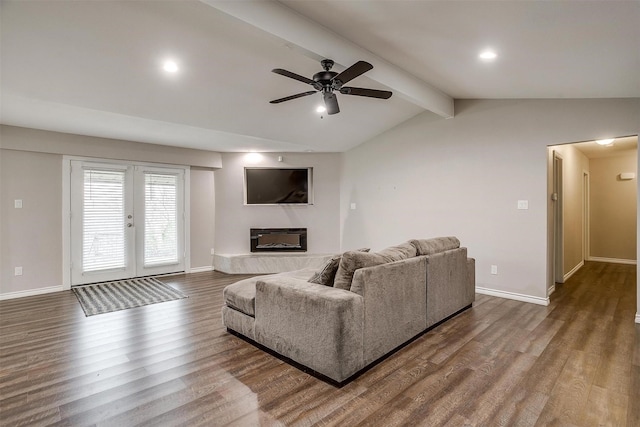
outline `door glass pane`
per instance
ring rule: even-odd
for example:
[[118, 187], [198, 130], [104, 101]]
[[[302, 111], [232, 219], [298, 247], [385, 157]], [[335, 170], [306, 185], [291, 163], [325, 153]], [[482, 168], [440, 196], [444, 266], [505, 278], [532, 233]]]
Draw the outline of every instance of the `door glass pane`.
[[171, 175], [146, 172], [145, 177], [145, 210], [144, 251], [144, 266], [178, 263], [177, 204], [177, 189], [178, 181], [177, 176]]
[[87, 272], [112, 269], [126, 268], [125, 247], [125, 220], [124, 216], [125, 202], [125, 171], [85, 169], [84, 173], [83, 228], [83, 271]]

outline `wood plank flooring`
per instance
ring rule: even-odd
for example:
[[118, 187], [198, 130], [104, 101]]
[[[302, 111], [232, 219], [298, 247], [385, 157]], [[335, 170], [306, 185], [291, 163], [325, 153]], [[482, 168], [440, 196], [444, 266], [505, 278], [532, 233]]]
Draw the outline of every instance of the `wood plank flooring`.
[[479, 295], [473, 307], [424, 335], [340, 389], [303, 372], [226, 332], [221, 323], [222, 288], [243, 277], [211, 272], [162, 278], [190, 298], [86, 318], [72, 291], [0, 302], [0, 425], [133, 426], [195, 425], [271, 426], [292, 425], [348, 426], [361, 425], [384, 426], [404, 425], [445, 426], [640, 426], [640, 325], [634, 324], [636, 296], [636, 266], [589, 262], [564, 285], [559, 285], [547, 307]]

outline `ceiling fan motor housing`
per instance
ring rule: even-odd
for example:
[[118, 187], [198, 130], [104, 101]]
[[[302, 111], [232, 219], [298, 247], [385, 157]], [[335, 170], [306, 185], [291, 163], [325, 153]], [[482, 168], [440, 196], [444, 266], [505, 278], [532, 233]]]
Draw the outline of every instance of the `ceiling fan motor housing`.
[[334, 78], [338, 73], [334, 71], [330, 71], [334, 64], [334, 61], [330, 59], [325, 59], [321, 61], [321, 64], [324, 69], [325, 70], [314, 74], [313, 79], [316, 83], [319, 83], [322, 87], [322, 92], [329, 92], [336, 88]]
[[331, 83], [331, 80], [339, 73], [332, 71], [322, 71], [315, 74], [314, 73], [313, 79], [314, 81], [319, 83], [323, 85], [324, 86], [329, 85], [330, 87]]
[[[373, 66], [367, 62], [363, 61], [359, 61], [340, 73], [331, 71], [335, 61], [329, 59], [325, 59], [320, 62], [324, 70], [313, 75], [313, 80], [283, 69], [273, 69], [272, 72], [310, 85], [317, 91], [322, 93], [326, 109], [329, 115], [337, 114], [340, 111], [336, 95], [333, 91], [339, 91], [341, 94], [383, 99], [387, 99], [393, 94], [389, 91], [352, 87], [343, 87], [343, 85], [373, 68]], [[271, 101], [270, 103], [275, 104], [311, 95], [318, 92], [308, 91]]]

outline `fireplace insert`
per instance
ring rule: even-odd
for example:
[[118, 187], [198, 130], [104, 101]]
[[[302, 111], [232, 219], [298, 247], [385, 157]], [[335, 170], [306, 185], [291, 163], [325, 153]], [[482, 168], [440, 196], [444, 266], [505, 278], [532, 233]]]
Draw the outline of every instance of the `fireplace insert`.
[[307, 248], [307, 228], [250, 228], [250, 242], [251, 252], [306, 252]]

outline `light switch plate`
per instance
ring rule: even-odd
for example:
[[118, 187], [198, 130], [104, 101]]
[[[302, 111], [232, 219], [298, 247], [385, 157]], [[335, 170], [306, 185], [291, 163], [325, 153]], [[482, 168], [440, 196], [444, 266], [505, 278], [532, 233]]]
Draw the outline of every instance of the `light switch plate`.
[[22, 199], [15, 199], [14, 202], [14, 207], [17, 209], [19, 209], [23, 207], [23, 203]]
[[517, 205], [517, 209], [522, 210], [527, 210], [528, 208], [528, 200], [518, 200]]
[[352, 210], [356, 210], [356, 203], [351, 203], [350, 205], [350, 209]]
[[23, 268], [21, 267], [15, 267], [14, 271], [14, 275], [17, 276], [21, 276], [23, 273]]

